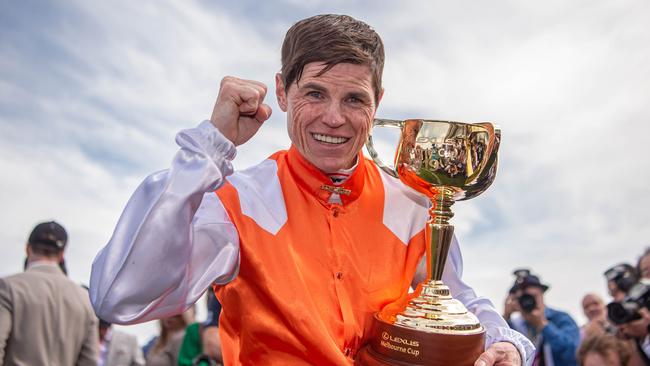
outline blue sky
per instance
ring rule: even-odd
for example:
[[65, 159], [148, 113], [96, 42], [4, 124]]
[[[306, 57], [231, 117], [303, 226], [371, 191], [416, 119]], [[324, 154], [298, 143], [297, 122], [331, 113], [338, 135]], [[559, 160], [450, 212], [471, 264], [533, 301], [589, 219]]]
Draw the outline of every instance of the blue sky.
[[[386, 118], [424, 118], [466, 121], [496, 121], [503, 131], [498, 178], [486, 193], [471, 201], [456, 203], [454, 220], [465, 259], [465, 279], [480, 293], [490, 297], [500, 311], [514, 267], [529, 266], [551, 285], [546, 303], [571, 312], [581, 323], [580, 298], [588, 290], [606, 295], [602, 271], [621, 261], [633, 262], [650, 242], [648, 179], [650, 163], [645, 149], [650, 131], [650, 33], [645, 22], [650, 18], [650, 4], [646, 1], [449, 2], [445, 1], [218, 1], [126, 1], [100, 2], [78, 0], [65, 2], [27, 1], [0, 1], [0, 160], [1, 244], [0, 276], [21, 271], [26, 236], [36, 222], [55, 218], [69, 229], [70, 243], [67, 255], [72, 279], [87, 284], [93, 256], [106, 243], [129, 195], [147, 174], [165, 168], [175, 152], [174, 133], [209, 117], [221, 78], [228, 74], [271, 84], [279, 67], [279, 51], [284, 32], [296, 20], [319, 13], [347, 13], [370, 23], [384, 37], [387, 56], [384, 78], [385, 94], [377, 115]], [[244, 168], [289, 145], [284, 118], [271, 92], [267, 98], [275, 113], [257, 136], [239, 149], [235, 167]], [[385, 133], [382, 151], [389, 161], [391, 134]], [[145, 326], [133, 330], [144, 340], [153, 329]]]

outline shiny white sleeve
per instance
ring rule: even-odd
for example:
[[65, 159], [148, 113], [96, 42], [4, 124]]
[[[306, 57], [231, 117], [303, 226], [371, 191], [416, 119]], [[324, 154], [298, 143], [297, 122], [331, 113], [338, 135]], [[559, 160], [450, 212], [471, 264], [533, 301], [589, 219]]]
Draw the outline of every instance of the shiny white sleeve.
[[180, 131], [175, 138], [180, 147], [169, 169], [149, 175], [136, 190], [128, 202], [107, 245], [99, 252], [93, 263], [90, 282], [90, 298], [96, 313], [103, 320], [119, 324], [139, 323], [180, 313], [193, 304], [212, 283], [227, 283], [236, 276], [239, 266], [239, 235], [214, 191], [222, 185], [226, 176], [232, 174], [232, 161], [236, 152], [234, 145], [207, 120], [196, 128]]
[[531, 364], [535, 354], [535, 349], [531, 342], [523, 335], [511, 329], [503, 318], [497, 311], [491, 301], [484, 297], [478, 297], [472, 288], [463, 282], [461, 278], [463, 266], [462, 257], [456, 237], [454, 235], [443, 274], [443, 281], [450, 289], [452, 296], [463, 303], [469, 311], [475, 314], [478, 318], [480, 322], [486, 330], [486, 348], [497, 342], [508, 342], [513, 344], [518, 350], [525, 365]]
[[[486, 348], [494, 343], [503, 341], [512, 343], [518, 350], [525, 365], [531, 364], [535, 354], [535, 349], [531, 342], [523, 335], [511, 329], [503, 318], [496, 310], [491, 301], [486, 298], [477, 296], [473, 289], [462, 281], [462, 275], [463, 263], [459, 245], [456, 237], [454, 235], [451, 245], [443, 274], [442, 280], [450, 289], [452, 296], [463, 303], [468, 310], [476, 315], [483, 326], [486, 330]], [[426, 279], [426, 258], [423, 258], [419, 264], [413, 280], [413, 288]]]

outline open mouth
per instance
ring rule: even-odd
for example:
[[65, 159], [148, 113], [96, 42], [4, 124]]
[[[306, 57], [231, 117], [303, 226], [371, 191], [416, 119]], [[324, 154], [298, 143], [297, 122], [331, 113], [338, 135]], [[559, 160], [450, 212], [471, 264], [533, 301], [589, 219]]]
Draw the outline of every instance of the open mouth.
[[350, 138], [327, 135], [315, 133], [311, 133], [312, 137], [317, 141], [331, 144], [342, 144], [348, 141]]

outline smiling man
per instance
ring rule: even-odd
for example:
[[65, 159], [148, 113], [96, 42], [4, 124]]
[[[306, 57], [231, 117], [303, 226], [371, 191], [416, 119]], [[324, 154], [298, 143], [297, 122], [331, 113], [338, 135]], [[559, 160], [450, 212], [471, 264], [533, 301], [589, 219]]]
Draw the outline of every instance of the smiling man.
[[[367, 340], [372, 314], [406, 294], [425, 250], [424, 232], [428, 201], [381, 171], [361, 153], [383, 92], [381, 81], [384, 57], [382, 40], [369, 25], [347, 16], [323, 15], [302, 20], [288, 30], [282, 48], [282, 71], [276, 75], [276, 101], [287, 115], [288, 133], [293, 145], [246, 170], [233, 173], [231, 162], [238, 146], [248, 141], [271, 115], [271, 109], [264, 101], [268, 88], [260, 82], [225, 76], [210, 120], [178, 134], [176, 141], [181, 146], [170, 169], [149, 176], [131, 197], [108, 245], [96, 256], [91, 279], [91, 298], [98, 316], [114, 323], [131, 324], [180, 313], [194, 302], [211, 283], [221, 304], [220, 331], [225, 365], [352, 365], [357, 352]], [[487, 329], [487, 348], [476, 365], [518, 365], [532, 356], [532, 345], [521, 335], [510, 330], [488, 300], [476, 296], [471, 288], [461, 281], [462, 261], [457, 242], [453, 244], [443, 279]]]

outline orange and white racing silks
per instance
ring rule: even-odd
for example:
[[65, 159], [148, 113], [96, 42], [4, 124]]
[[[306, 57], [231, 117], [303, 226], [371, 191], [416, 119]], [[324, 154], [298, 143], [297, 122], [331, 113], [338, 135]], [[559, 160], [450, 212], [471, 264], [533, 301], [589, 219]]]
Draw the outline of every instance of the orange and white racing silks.
[[[222, 305], [220, 332], [225, 365], [350, 365], [366, 338], [372, 314], [406, 294], [424, 250], [424, 230], [428, 200], [379, 170], [360, 154], [356, 167], [347, 180], [338, 185], [303, 158], [295, 148], [278, 152], [254, 167], [232, 174], [231, 161], [236, 153], [234, 147], [207, 121], [196, 128], [181, 131], [176, 138], [180, 148], [170, 169], [150, 175], [138, 188], [129, 201], [108, 244], [98, 255], [93, 264], [90, 287], [91, 300], [99, 318], [118, 324], [132, 324], [171, 315], [191, 306], [211, 284]], [[514, 343], [525, 360], [531, 353], [529, 343], [519, 334], [510, 330], [489, 301], [475, 295], [474, 291], [460, 280], [462, 261], [455, 239], [442, 277], [454, 295], [475, 313], [487, 330], [487, 345], [504, 340]]]

